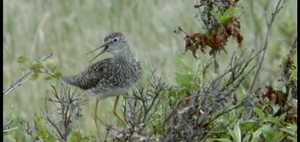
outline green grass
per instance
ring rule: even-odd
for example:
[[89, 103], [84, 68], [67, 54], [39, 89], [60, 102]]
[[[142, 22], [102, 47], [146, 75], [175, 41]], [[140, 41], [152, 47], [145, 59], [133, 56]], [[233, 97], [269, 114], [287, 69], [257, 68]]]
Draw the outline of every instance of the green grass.
[[[50, 53], [53, 53], [52, 59], [57, 63], [57, 70], [66, 75], [76, 74], [82, 71], [90, 65], [90, 61], [96, 54], [86, 56], [85, 54], [103, 43], [103, 38], [108, 34], [115, 31], [122, 31], [127, 37], [130, 45], [135, 57], [141, 61], [143, 65], [143, 77], [142, 82], [145, 81], [150, 68], [155, 68], [160, 76], [169, 83], [175, 85], [174, 75], [178, 67], [175, 59], [180, 55], [184, 56], [188, 63], [195, 65], [208, 61], [209, 56], [198, 52], [199, 59], [193, 59], [190, 52], [183, 55], [184, 45], [183, 34], [177, 35], [172, 32], [180, 25], [187, 32], [191, 34], [196, 32], [203, 31], [202, 26], [194, 17], [198, 9], [192, 8], [196, 1], [169, 0], [161, 1], [141, 1], [137, 0], [133, 1], [108, 0], [100, 1], [85, 1], [81, 0], [73, 1], [65, 1], [53, 0], [45, 1], [23, 0], [4, 0], [4, 58], [4, 87], [4, 91], [14, 82], [25, 73], [21, 70], [16, 60], [20, 56], [25, 56], [33, 60], [43, 57]], [[275, 77], [280, 74], [279, 67], [281, 60], [287, 53], [292, 44], [292, 42], [297, 35], [296, 33], [297, 27], [296, 9], [297, 1], [293, 0], [289, 0], [276, 19], [274, 25], [270, 38], [268, 52], [260, 75], [258, 81], [257, 86], [265, 84], [273, 84]], [[38, 116], [41, 109], [45, 106], [43, 99], [48, 91], [51, 96], [51, 86], [41, 78], [36, 81], [30, 81], [24, 84], [10, 94], [4, 97], [4, 120], [9, 119], [16, 119], [17, 116], [26, 120], [33, 117], [36, 112]], [[255, 12], [258, 24], [254, 25], [253, 19], [248, 1], [241, 1], [240, 4], [245, 9], [240, 10], [245, 12], [240, 19], [242, 27], [242, 33], [244, 37], [242, 48], [248, 48], [258, 50], [262, 48], [266, 31], [266, 25], [264, 15], [264, 7], [269, 5], [267, 9], [268, 20], [275, 6], [275, 2], [268, 4], [263, 1], [259, 1], [255, 2]], [[92, 114], [94, 107], [95, 101], [88, 96], [85, 97], [90, 101], [83, 108], [83, 120], [78, 126], [84, 130], [84, 134], [89, 135], [96, 134], [92, 121]], [[98, 107], [100, 119], [109, 124], [118, 122], [111, 112], [115, 97], [101, 101]], [[228, 54], [222, 54], [218, 57], [221, 70], [226, 67], [221, 64], [226, 65], [237, 45], [234, 41], [228, 43], [227, 48]], [[254, 29], [258, 29], [259, 33], [259, 40], [258, 47], [254, 47]], [[98, 60], [112, 56], [108, 54], [98, 58]], [[12, 115], [9, 115], [10, 109], [13, 104]], [[83, 93], [83, 91], [76, 91]]]

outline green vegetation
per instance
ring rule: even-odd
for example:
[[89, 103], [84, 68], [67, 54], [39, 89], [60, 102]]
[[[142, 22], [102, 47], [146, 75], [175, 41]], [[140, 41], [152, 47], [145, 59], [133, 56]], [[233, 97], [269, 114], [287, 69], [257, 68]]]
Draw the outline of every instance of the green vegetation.
[[[296, 0], [288, 0], [273, 21], [272, 29], [268, 32], [267, 22], [272, 21], [272, 16], [278, 1], [240, 1], [237, 8], [230, 8], [224, 15], [213, 13], [222, 24], [227, 24], [232, 16], [240, 17], [241, 33], [243, 40], [240, 48], [238, 42], [229, 37], [225, 47], [227, 53], [221, 51], [216, 54], [216, 60], [219, 65], [217, 73], [213, 58], [209, 54], [210, 48], [204, 49], [205, 54], [199, 50], [195, 51], [198, 58], [194, 58], [191, 52], [182, 53], [186, 47], [183, 33], [177, 35], [173, 32], [179, 26], [189, 35], [196, 33], [205, 33], [205, 24], [199, 22], [199, 11], [202, 7], [193, 1], [172, 0], [158, 1], [119, 1], [115, 0], [95, 1], [62, 1], [4, 0], [4, 76], [4, 91], [25, 74], [31, 71], [31, 80], [4, 96], [4, 124], [13, 121], [5, 129], [19, 127], [4, 134], [4, 141], [33, 141], [37, 139], [45, 141], [95, 141], [96, 130], [92, 121], [92, 116], [95, 101], [81, 90], [64, 85], [57, 79], [63, 75], [71, 75], [82, 71], [90, 65], [90, 61], [94, 56], [85, 54], [102, 44], [105, 35], [115, 31], [121, 31], [126, 35], [133, 53], [141, 61], [143, 68], [143, 76], [139, 84], [124, 96], [118, 108], [119, 112], [134, 129], [124, 128], [112, 112], [115, 97], [100, 101], [98, 115], [102, 123], [100, 123], [102, 139], [106, 138], [110, 141], [136, 138], [166, 141], [192, 140], [219, 141], [272, 141], [276, 140], [297, 141], [297, 113], [297, 98], [294, 94], [297, 89], [297, 51], [295, 39], [297, 35]], [[265, 47], [267, 33], [269, 33], [268, 44], [263, 62], [251, 92], [249, 89], [255, 76], [262, 54], [255, 56], [257, 52]], [[105, 54], [97, 59], [99, 60], [106, 58], [112, 55]], [[42, 60], [51, 53], [53, 54], [46, 61]], [[205, 34], [208, 40], [212, 39], [211, 34]], [[237, 70], [227, 70], [236, 66]], [[67, 107], [69, 111], [62, 111]], [[53, 112], [60, 109], [60, 113]]]

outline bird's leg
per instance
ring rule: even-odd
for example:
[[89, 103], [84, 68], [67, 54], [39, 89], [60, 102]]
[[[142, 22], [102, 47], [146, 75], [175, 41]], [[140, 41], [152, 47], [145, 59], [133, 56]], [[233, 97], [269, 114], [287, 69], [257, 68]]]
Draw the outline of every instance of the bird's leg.
[[115, 102], [113, 110], [113, 114], [118, 117], [119, 120], [126, 126], [127, 126], [127, 124], [124, 120], [120, 118], [116, 112], [116, 109], [119, 98], [119, 96], [117, 96]]
[[98, 125], [97, 121], [98, 123], [98, 118], [97, 114], [98, 102], [100, 101], [96, 100], [96, 104], [94, 114], [94, 123], [96, 127], [99, 139], [100, 137], [100, 131]]

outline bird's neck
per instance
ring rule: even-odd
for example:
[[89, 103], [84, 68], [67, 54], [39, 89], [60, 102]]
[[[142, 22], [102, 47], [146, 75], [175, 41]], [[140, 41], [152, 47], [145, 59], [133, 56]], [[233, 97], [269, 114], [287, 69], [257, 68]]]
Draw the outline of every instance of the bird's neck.
[[113, 53], [114, 58], [113, 56], [114, 61], [115, 60], [129, 60], [134, 59], [132, 54], [130, 50], [129, 49], [125, 49], [127, 50], [123, 50], [115, 53]]

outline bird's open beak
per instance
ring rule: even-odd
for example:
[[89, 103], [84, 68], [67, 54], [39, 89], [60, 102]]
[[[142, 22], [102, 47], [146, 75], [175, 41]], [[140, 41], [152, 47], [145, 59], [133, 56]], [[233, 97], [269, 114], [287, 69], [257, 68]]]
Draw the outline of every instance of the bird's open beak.
[[99, 49], [104, 47], [104, 49], [95, 57], [89, 62], [91, 62], [95, 59], [102, 54], [108, 49], [108, 44], [111, 42], [107, 42], [105, 43], [99, 47], [95, 49], [94, 50], [87, 53], [86, 55], [87, 55]]

